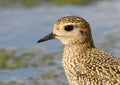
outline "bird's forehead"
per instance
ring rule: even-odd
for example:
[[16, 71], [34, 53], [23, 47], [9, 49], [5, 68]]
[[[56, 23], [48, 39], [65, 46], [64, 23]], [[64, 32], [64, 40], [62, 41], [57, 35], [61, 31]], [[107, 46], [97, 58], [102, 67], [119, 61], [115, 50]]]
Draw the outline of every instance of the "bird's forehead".
[[57, 20], [56, 26], [63, 26], [71, 24], [71, 25], [75, 25], [79, 26], [83, 28], [89, 28], [89, 23], [87, 21], [80, 17], [76, 16], [67, 16], [62, 18], [61, 18]]
[[84, 21], [83, 18], [75, 16], [65, 16], [67, 17], [63, 17], [57, 20], [57, 24], [64, 23], [62, 24], [67, 23], [79, 23]]

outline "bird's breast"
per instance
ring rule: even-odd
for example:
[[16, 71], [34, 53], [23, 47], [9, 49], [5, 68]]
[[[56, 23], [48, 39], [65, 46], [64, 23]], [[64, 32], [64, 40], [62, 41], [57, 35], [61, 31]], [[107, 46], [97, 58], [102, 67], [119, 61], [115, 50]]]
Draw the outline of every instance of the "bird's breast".
[[71, 49], [70, 49], [66, 51], [64, 51], [63, 56], [62, 62], [63, 68], [64, 68], [67, 75], [67, 76], [72, 77], [76, 76], [76, 75], [79, 70], [79, 74], [86, 74], [87, 72], [87, 70], [86, 70], [84, 65], [87, 59], [83, 58], [87, 55], [83, 54], [79, 53], [80, 52], [71, 51]]

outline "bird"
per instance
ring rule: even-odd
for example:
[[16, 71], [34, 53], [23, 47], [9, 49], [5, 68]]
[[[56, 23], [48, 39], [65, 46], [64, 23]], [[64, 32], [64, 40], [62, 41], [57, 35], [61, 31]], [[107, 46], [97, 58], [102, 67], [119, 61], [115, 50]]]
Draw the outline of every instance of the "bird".
[[120, 58], [116, 57], [109, 53], [96, 47], [95, 48], [94, 42], [92, 36], [90, 24], [83, 18], [78, 16], [64, 16], [66, 17], [59, 18], [54, 25], [54, 27], [53, 32], [42, 38], [37, 41], [39, 43], [49, 40], [54, 39], [59, 39], [64, 45], [64, 47], [62, 59], [62, 65], [64, 69], [66, 76], [68, 80], [68, 84], [71, 85], [120, 85]]

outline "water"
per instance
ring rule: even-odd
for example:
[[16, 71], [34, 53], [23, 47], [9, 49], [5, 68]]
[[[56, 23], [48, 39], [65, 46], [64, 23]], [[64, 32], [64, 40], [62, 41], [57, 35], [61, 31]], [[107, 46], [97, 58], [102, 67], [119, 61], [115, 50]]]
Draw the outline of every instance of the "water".
[[37, 75], [37, 71], [35, 69], [31, 68], [19, 68], [21, 69], [10, 70], [4, 73], [0, 74], [0, 83], [2, 81], [7, 82], [16, 81], [20, 82], [24, 81], [24, 79], [36, 76]]
[[[53, 26], [57, 19], [64, 16], [72, 15], [76, 15], [81, 16], [87, 20], [90, 24], [92, 28], [93, 35], [95, 42], [102, 40], [104, 40], [106, 35], [111, 34], [116, 35], [114, 36], [119, 36], [120, 30], [120, 1], [118, 0], [111, 1], [107, 0], [108, 1], [102, 1], [98, 3], [87, 6], [52, 6], [50, 5], [46, 6], [42, 6], [30, 9], [20, 8], [4, 8], [0, 9], [0, 47], [6, 48], [9, 47], [15, 48], [18, 47], [35, 47], [44, 49], [45, 51], [52, 50], [56, 50], [62, 48], [59, 46], [61, 46], [60, 42], [57, 40], [55, 40], [39, 44], [36, 43], [37, 40], [42, 37], [46, 35], [51, 32], [52, 32]], [[28, 69], [18, 69], [14, 71], [10, 71], [9, 73], [1, 74], [0, 75], [0, 81], [7, 81], [11, 79], [13, 79], [17, 80], [27, 78], [36, 75], [34, 70]], [[118, 41], [115, 46], [120, 47], [120, 43]], [[115, 48], [113, 49], [117, 51], [116, 52], [120, 53], [120, 50]], [[24, 77], [21, 77], [21, 74], [25, 74]]]

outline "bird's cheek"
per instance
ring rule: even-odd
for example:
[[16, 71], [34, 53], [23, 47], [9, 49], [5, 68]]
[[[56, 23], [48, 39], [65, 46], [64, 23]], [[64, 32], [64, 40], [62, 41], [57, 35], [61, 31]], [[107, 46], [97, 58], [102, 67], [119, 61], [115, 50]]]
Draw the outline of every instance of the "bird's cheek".
[[68, 42], [64, 40], [59, 40], [65, 45], [69, 44], [68, 43]]
[[61, 40], [65, 39], [64, 38], [64, 37], [58, 35], [54, 38]]
[[54, 38], [59, 39], [65, 46], [68, 42], [68, 41], [65, 37], [61, 36], [57, 36]]

